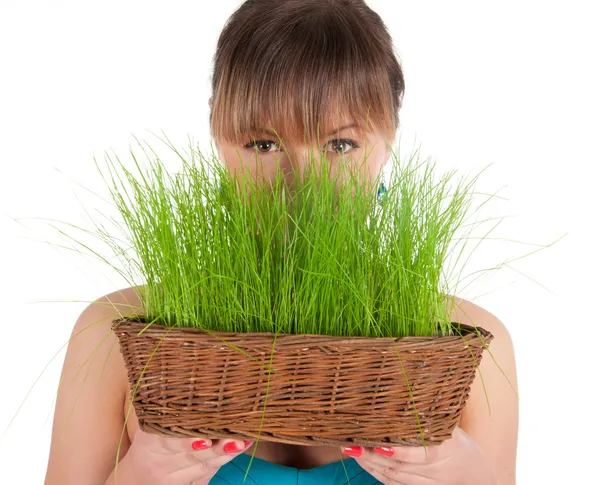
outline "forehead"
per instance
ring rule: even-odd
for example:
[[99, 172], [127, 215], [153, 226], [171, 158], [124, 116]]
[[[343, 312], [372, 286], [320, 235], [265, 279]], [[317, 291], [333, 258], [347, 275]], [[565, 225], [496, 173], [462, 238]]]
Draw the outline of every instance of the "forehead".
[[339, 116], [325, 116], [314, 126], [307, 127], [302, 123], [291, 124], [283, 115], [272, 121], [273, 118], [266, 119], [259, 124], [250, 126], [245, 129], [245, 134], [254, 135], [266, 135], [279, 137], [284, 140], [299, 142], [305, 141], [308, 142], [317, 140], [311, 140], [311, 133], [316, 134], [322, 140], [332, 137], [339, 133], [346, 132], [368, 136], [373, 133], [373, 125], [366, 120], [362, 120], [357, 116], [353, 117], [346, 113]]
[[[246, 144], [253, 139], [265, 139], [290, 145], [320, 145], [325, 141], [348, 135], [363, 139], [378, 135], [381, 120], [370, 115], [371, 109], [354, 98], [346, 99], [339, 92], [329, 96], [323, 96], [314, 103], [309, 99], [298, 99], [290, 95], [284, 102], [266, 102], [269, 97], [242, 100], [230, 106], [223, 106], [222, 113], [218, 126], [219, 140], [237, 145]], [[239, 107], [246, 102], [244, 109]]]

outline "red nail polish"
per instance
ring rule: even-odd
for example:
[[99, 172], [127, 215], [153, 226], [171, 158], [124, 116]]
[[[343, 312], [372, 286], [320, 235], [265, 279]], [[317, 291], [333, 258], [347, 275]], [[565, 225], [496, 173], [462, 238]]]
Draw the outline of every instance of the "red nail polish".
[[249, 446], [253, 441], [251, 440], [244, 440], [245, 447]]
[[197, 440], [193, 442], [192, 443], [192, 448], [195, 450], [199, 450], [204, 449], [210, 447], [210, 444], [204, 440]]
[[390, 447], [382, 447], [378, 448], [374, 448], [374, 451], [385, 456], [390, 457], [394, 454], [394, 450]]
[[242, 450], [239, 446], [237, 442], [231, 441], [233, 442], [229, 442], [224, 445], [223, 450], [228, 453], [236, 453]]
[[342, 449], [342, 453], [343, 453], [350, 456], [357, 457], [361, 455], [362, 453], [362, 448], [359, 446], [352, 446], [350, 447], [345, 447]]

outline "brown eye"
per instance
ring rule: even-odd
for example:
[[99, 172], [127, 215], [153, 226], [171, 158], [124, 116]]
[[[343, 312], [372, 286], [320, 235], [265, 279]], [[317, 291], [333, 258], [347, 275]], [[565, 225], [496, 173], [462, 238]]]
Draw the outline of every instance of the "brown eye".
[[245, 145], [244, 148], [257, 150], [262, 153], [268, 153], [272, 150], [269, 150], [269, 146], [275, 145], [276, 146], [275, 142], [268, 140], [253, 140], [253, 141]]
[[[353, 140], [347, 139], [336, 139], [330, 141], [329, 144], [333, 146], [336, 153], [341, 154], [345, 154], [354, 149], [358, 148], [358, 146]], [[346, 150], [343, 149], [344, 144], [350, 146], [350, 149]]]

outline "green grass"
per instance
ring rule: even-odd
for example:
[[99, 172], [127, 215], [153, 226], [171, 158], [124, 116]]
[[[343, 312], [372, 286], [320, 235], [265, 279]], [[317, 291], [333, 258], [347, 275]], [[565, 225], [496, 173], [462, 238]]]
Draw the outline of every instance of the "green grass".
[[[458, 253], [457, 263], [470, 236], [457, 236], [459, 230], [485, 222], [464, 223], [476, 193], [473, 185], [481, 173], [468, 182], [461, 178], [453, 189], [454, 171], [436, 179], [430, 158], [420, 162], [416, 153], [403, 165], [392, 150], [392, 171], [384, 200], [375, 199], [379, 179], [366, 183], [355, 175], [364, 161], [338, 168], [337, 177], [328, 172], [330, 167], [315, 156], [302, 176], [294, 172], [292, 185], [287, 186], [281, 173], [271, 185], [244, 175], [233, 179], [213, 153], [209, 158], [191, 147], [187, 156], [168, 143], [183, 163], [183, 171], [170, 175], [152, 148], [150, 157], [140, 143], [150, 168], [145, 170], [131, 150], [135, 170], [128, 170], [115, 154], [117, 164], [106, 154], [109, 177], [103, 175], [122, 220], [112, 232], [94, 220], [95, 231], [83, 230], [110, 246], [120, 265], [61, 230], [58, 231], [119, 272], [140, 295], [146, 320], [173, 326], [196, 327], [211, 331], [294, 333], [366, 337], [452, 334], [446, 306], [456, 263], [449, 272], [450, 255]], [[538, 250], [477, 273], [493, 271]], [[491, 195], [475, 209], [480, 208], [496, 195]], [[130, 411], [135, 396], [130, 396]]]
[[113, 250], [127, 271], [118, 270], [132, 286], [138, 286], [146, 318], [168, 326], [195, 327], [214, 331], [263, 332], [341, 336], [387, 337], [449, 335], [452, 331], [446, 309], [449, 276], [443, 273], [448, 253], [456, 244], [455, 235], [466, 217], [474, 194], [473, 185], [479, 175], [468, 181], [461, 179], [451, 188], [452, 172], [435, 181], [433, 164], [428, 161], [416, 163], [413, 156], [406, 165], [400, 164], [392, 150], [392, 169], [385, 196], [378, 200], [375, 192], [381, 180], [368, 181], [359, 176], [363, 161], [340, 156], [335, 173], [324, 157], [312, 155], [303, 172], [291, 172], [293, 182], [285, 182], [283, 169], [270, 181], [238, 172], [232, 177], [215, 155], [207, 157], [193, 149], [188, 157], [169, 145], [182, 160], [183, 171], [170, 175], [152, 148], [152, 156], [146, 156], [149, 167], [144, 168], [132, 151], [134, 171], [107, 155], [108, 176], [102, 175], [125, 224], [126, 243], [96, 225], [99, 235]]

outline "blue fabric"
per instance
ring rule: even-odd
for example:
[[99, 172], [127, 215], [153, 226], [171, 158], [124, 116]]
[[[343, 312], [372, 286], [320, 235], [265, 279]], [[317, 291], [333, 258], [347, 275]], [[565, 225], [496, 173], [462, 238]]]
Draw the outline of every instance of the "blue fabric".
[[[213, 485], [328, 485], [383, 485], [367, 472], [352, 458], [342, 460], [310, 469], [300, 469], [272, 463], [268, 461], [242, 453], [221, 467], [208, 484]], [[251, 458], [252, 462], [245, 482], [244, 477]]]

